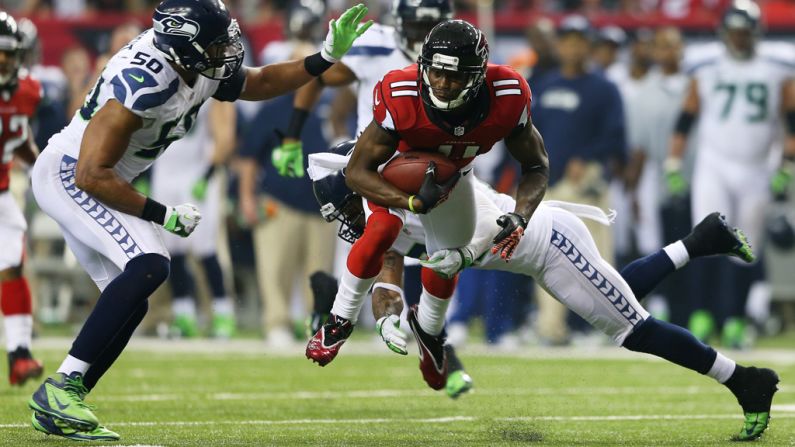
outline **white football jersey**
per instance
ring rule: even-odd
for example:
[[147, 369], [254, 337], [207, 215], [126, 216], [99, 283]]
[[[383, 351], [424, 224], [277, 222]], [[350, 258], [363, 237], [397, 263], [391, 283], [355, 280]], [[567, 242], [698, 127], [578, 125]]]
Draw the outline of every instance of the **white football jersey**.
[[780, 134], [781, 114], [781, 92], [784, 81], [795, 74], [795, 65], [791, 54], [768, 51], [765, 46], [760, 45], [755, 56], [748, 60], [738, 60], [730, 56], [726, 50], [716, 57], [708, 58], [690, 70], [697, 83], [700, 102], [698, 147], [700, 156], [706, 156], [713, 160], [724, 160], [732, 163], [746, 165], [766, 165], [771, 150]]
[[353, 46], [341, 60], [356, 76], [359, 82], [356, 89], [357, 99], [357, 136], [361, 134], [370, 123], [373, 117], [372, 107], [374, 86], [390, 71], [401, 69], [416, 62], [409, 59], [399, 48], [397, 31], [394, 27], [382, 25], [376, 23], [354, 42]]
[[198, 76], [192, 86], [187, 84], [153, 45], [154, 32], [150, 28], [128, 44], [110, 59], [94, 87], [88, 94], [84, 105], [78, 110], [68, 126], [50, 139], [48, 144], [75, 158], [79, 158], [80, 144], [89, 120], [107, 101], [114, 99], [143, 119], [143, 127], [132, 134], [129, 146], [115, 168], [120, 177], [130, 181], [148, 168], [170, 143], [181, 138], [193, 125], [201, 105], [216, 92], [220, 81]]

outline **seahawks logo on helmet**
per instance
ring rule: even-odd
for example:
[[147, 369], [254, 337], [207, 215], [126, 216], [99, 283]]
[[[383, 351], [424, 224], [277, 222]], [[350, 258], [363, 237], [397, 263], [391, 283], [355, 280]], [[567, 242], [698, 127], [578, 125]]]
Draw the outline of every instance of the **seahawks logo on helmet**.
[[170, 15], [159, 21], [155, 20], [153, 23], [156, 31], [160, 33], [165, 34], [188, 37], [191, 41], [200, 33], [200, 27], [198, 23], [192, 20], [176, 15]]

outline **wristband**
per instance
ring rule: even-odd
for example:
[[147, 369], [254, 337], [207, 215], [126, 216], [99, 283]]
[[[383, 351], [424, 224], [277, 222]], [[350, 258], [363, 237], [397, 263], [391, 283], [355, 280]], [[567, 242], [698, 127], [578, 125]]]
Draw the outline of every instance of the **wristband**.
[[795, 134], [795, 110], [788, 110], [785, 114], [785, 121], [787, 129], [790, 134]]
[[417, 213], [414, 208], [413, 204], [413, 200], [416, 196], [415, 195], [411, 195], [408, 199], [408, 207], [411, 212], [415, 214]]
[[205, 180], [209, 180], [212, 176], [214, 173], [216, 169], [216, 165], [212, 164], [211, 164], [205, 172], [203, 176], [203, 177]]
[[300, 135], [305, 123], [309, 116], [309, 111], [304, 109], [294, 108], [291, 117], [289, 124], [285, 133], [285, 137], [299, 139]]
[[310, 75], [315, 76], [319, 76], [335, 63], [327, 60], [319, 52], [308, 56], [304, 60], [304, 68]]
[[394, 284], [383, 282], [376, 282], [373, 286], [373, 291], [378, 288], [380, 288], [392, 291], [398, 293], [401, 297], [402, 298], [404, 297], [404, 293], [402, 288], [401, 287]]
[[677, 119], [675, 126], [675, 130], [676, 132], [684, 135], [688, 135], [695, 121], [695, 114], [691, 113], [692, 112], [683, 111]]
[[663, 169], [665, 173], [675, 172], [677, 171], [681, 171], [683, 163], [681, 158], [669, 157], [664, 161], [663, 165]]
[[148, 197], [147, 197], [142, 213], [140, 217], [144, 220], [156, 223], [162, 225], [165, 223], [167, 209], [166, 206]]

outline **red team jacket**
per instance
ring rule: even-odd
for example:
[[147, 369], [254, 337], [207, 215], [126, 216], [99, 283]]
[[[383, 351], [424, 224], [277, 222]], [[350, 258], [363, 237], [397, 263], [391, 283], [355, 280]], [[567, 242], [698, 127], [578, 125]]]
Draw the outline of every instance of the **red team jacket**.
[[374, 88], [373, 108], [375, 121], [383, 128], [397, 133], [400, 139], [398, 151], [420, 150], [441, 152], [456, 163], [459, 168], [466, 167], [477, 155], [487, 153], [495, 143], [509, 135], [515, 129], [528, 123], [531, 100], [531, 92], [525, 79], [509, 66], [488, 64], [483, 88], [488, 89], [490, 95], [487, 116], [472, 129], [458, 128], [445, 130], [433, 123], [427, 114], [421, 97], [416, 65], [389, 72]]
[[29, 121], [34, 115], [42, 96], [41, 84], [28, 75], [20, 74], [16, 90], [9, 96], [4, 93], [0, 93], [0, 192], [5, 191], [9, 188], [9, 172], [14, 150], [24, 143], [29, 138]]

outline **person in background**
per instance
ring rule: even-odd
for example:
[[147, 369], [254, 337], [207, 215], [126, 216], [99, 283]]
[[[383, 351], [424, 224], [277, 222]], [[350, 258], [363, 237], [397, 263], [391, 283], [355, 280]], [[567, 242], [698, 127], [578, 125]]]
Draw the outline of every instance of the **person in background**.
[[220, 221], [224, 207], [222, 185], [217, 175], [235, 148], [235, 132], [236, 114], [233, 103], [211, 100], [200, 109], [193, 127], [185, 137], [171, 144], [152, 167], [152, 197], [170, 203], [192, 202], [203, 210], [202, 224], [191, 238], [182, 238], [164, 231], [162, 236], [171, 256], [169, 282], [172, 294], [173, 332], [175, 336], [191, 338], [198, 335], [196, 284], [195, 276], [188, 269], [188, 256], [193, 255], [201, 266], [212, 296], [212, 336], [225, 339], [234, 335], [236, 327], [233, 301], [229, 296], [217, 254], [219, 241]]
[[[615, 85], [599, 73], [589, 70], [588, 66], [593, 32], [589, 22], [583, 16], [569, 16], [563, 20], [558, 30], [557, 52], [560, 58], [560, 67], [533, 87], [532, 116], [536, 126], [543, 136], [550, 158], [549, 188], [545, 198], [583, 203], [608, 208], [608, 181], [611, 172], [616, 172], [615, 165], [624, 161], [626, 148], [623, 107], [619, 91]], [[539, 288], [536, 292], [539, 310], [537, 333], [543, 341], [550, 344], [563, 344], [568, 342], [569, 335], [566, 323], [566, 308]], [[609, 261], [613, 259], [612, 239], [609, 227], [589, 224], [589, 228], [603, 257]]]

